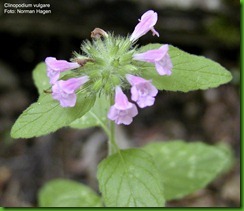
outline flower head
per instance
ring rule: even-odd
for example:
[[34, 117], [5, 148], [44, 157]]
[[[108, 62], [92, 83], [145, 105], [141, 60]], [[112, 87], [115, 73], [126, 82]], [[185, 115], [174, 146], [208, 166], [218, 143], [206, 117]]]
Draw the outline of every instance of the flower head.
[[72, 107], [75, 105], [76, 101], [76, 95], [75, 91], [82, 85], [88, 81], [88, 76], [81, 76], [83, 77], [76, 78], [72, 78], [65, 81], [64, 80], [60, 80], [55, 83], [52, 87], [52, 98], [59, 101], [61, 106], [64, 107]]
[[[125, 38], [108, 33], [99, 28], [94, 29], [91, 34], [92, 40], [84, 42], [81, 46], [82, 54], [74, 53], [74, 57], [70, 62], [63, 60], [58, 60], [53, 57], [47, 57], [45, 61], [47, 66], [47, 74], [52, 85], [52, 95], [53, 99], [58, 100], [62, 107], [74, 107], [77, 99], [76, 91], [89, 79], [89, 84], [83, 90], [85, 94], [96, 95], [97, 92], [109, 97], [115, 89], [115, 95], [114, 104], [110, 108], [107, 117], [117, 124], [122, 124], [129, 125], [138, 113], [136, 104], [141, 108], [153, 105], [158, 91], [151, 81], [140, 77], [142, 73], [139, 63], [132, 60], [136, 60], [153, 63], [157, 71], [161, 75], [171, 75], [172, 64], [168, 52], [168, 45], [162, 45], [159, 49], [149, 50], [143, 53], [137, 53], [137, 46], [134, 46], [134, 42], [139, 38], [151, 30], [153, 34], [159, 36], [158, 32], [154, 28], [158, 18], [158, 14], [151, 9], [142, 15], [131, 36]], [[71, 78], [71, 74], [66, 76], [70, 79], [63, 80], [59, 80], [60, 74], [65, 71], [80, 67], [75, 73], [77, 78]], [[130, 83], [131, 98], [133, 102], [129, 102], [121, 87], [126, 87]], [[125, 81], [127, 78], [128, 82]], [[82, 77], [82, 75], [87, 75]]]
[[171, 75], [171, 71], [173, 67], [170, 57], [168, 53], [168, 45], [166, 44], [164, 45], [162, 45], [159, 49], [149, 50], [143, 53], [135, 54], [133, 55], [133, 59], [136, 60], [147, 62], [154, 63], [157, 71], [160, 75]]
[[78, 63], [74, 62], [68, 62], [64, 60], [57, 60], [56, 58], [52, 57], [47, 57], [45, 60], [45, 62], [47, 66], [47, 76], [49, 77], [51, 85], [52, 84], [54, 84], [58, 79], [60, 75], [60, 73], [68, 70], [78, 68], [80, 65]]
[[140, 77], [127, 74], [126, 77], [130, 84], [132, 85], [131, 90], [132, 100], [136, 102], [140, 108], [142, 108], [153, 105], [155, 100], [155, 97], [159, 91], [152, 85], [150, 80], [146, 80]]
[[132, 118], [138, 114], [138, 112], [136, 106], [128, 101], [128, 99], [124, 93], [123, 92], [121, 88], [117, 86], [116, 88], [115, 95], [115, 104], [112, 106], [111, 107], [108, 114], [108, 118], [114, 121], [115, 121], [116, 124], [123, 124], [128, 125], [132, 122]]
[[154, 25], [156, 24], [158, 17], [157, 13], [152, 10], [149, 10], [142, 15], [141, 19], [139, 19], [139, 23], [136, 26], [132, 34], [131, 33], [130, 41], [132, 41], [132, 42], [138, 39], [142, 36], [146, 34], [147, 32], [151, 30], [153, 34], [159, 37], [159, 33], [154, 29]]

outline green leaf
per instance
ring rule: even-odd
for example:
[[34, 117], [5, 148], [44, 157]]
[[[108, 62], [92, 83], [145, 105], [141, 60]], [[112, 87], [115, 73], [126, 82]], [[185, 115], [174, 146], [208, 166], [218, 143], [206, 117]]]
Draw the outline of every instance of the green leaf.
[[80, 183], [65, 179], [55, 179], [45, 184], [41, 189], [38, 195], [38, 200], [40, 208], [41, 207], [102, 207], [102, 203], [100, 198], [99, 197], [93, 190], [86, 186]]
[[161, 184], [158, 170], [153, 161], [150, 155], [143, 151], [138, 149], [129, 149], [120, 151], [104, 160], [99, 164], [98, 170], [98, 174], [99, 187], [103, 197], [105, 205], [108, 207], [163, 207], [165, 202], [164, 197], [162, 193], [162, 184]]
[[36, 137], [50, 133], [55, 131], [62, 127], [67, 126], [76, 119], [82, 117], [93, 105], [96, 97], [88, 96], [80, 92], [77, 97], [77, 101], [75, 107], [69, 108], [65, 108], [61, 107], [58, 101], [52, 99], [51, 94], [45, 94], [41, 95], [36, 103], [34, 103], [22, 113], [13, 126], [11, 132], [11, 136], [14, 138], [27, 138]]
[[70, 127], [75, 128], [81, 129], [83, 128], [87, 128], [91, 127], [98, 126], [106, 127], [107, 116], [109, 105], [109, 101], [105, 96], [101, 95], [99, 96], [97, 96], [94, 106], [83, 116], [81, 118], [77, 119], [69, 125]]
[[177, 199], [194, 192], [199, 189], [203, 188], [215, 178], [218, 174], [224, 170], [229, 163], [229, 158], [223, 150], [218, 148], [219, 147], [210, 146], [200, 142], [192, 143], [186, 143], [182, 141], [171, 141], [169, 142], [165, 142], [151, 143], [144, 147], [144, 150], [151, 154], [160, 171], [161, 177], [163, 181], [164, 187], [164, 192], [166, 200]]
[[46, 66], [44, 62], [42, 62], [38, 64], [33, 71], [33, 77], [36, 88], [37, 87], [39, 95], [43, 94], [43, 91], [48, 89], [49, 87], [50, 89], [50, 85], [49, 80], [46, 73]]
[[225, 164], [224, 168], [222, 170], [219, 174], [222, 174], [228, 172], [233, 166], [236, 160], [235, 159], [234, 151], [233, 150], [229, 144], [225, 143], [219, 143], [215, 146], [225, 154], [225, 157], [227, 161]]
[[[135, 61], [137, 66], [140, 68], [143, 77], [147, 79], [152, 79], [153, 83], [159, 90], [178, 91], [186, 92], [200, 89], [204, 90], [210, 88], [217, 87], [222, 84], [229, 82], [232, 78], [231, 73], [219, 64], [213, 61], [202, 56], [198, 56], [187, 53], [175, 47], [171, 46], [169, 48], [169, 54], [173, 64], [172, 74], [169, 76], [160, 76], [157, 72], [153, 63]], [[162, 44], [148, 44], [148, 45], [141, 47], [138, 52], [144, 52], [148, 50], [153, 49], [159, 48]]]

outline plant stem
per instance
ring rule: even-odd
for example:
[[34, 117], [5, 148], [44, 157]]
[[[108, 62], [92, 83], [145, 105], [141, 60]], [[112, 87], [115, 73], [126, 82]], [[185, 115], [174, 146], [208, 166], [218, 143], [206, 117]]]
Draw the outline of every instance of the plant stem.
[[[119, 148], [115, 140], [115, 123], [112, 121], [108, 120], [110, 129], [110, 132], [108, 136], [109, 140], [108, 138], [108, 156], [118, 152], [119, 150]], [[110, 99], [110, 106], [112, 106], [114, 102], [113, 98], [114, 98], [113, 94]]]
[[114, 122], [110, 121], [110, 136], [108, 142], [109, 142], [108, 145], [109, 149], [108, 150], [108, 155], [111, 155], [115, 153], [119, 150], [117, 145], [115, 141], [115, 127]]

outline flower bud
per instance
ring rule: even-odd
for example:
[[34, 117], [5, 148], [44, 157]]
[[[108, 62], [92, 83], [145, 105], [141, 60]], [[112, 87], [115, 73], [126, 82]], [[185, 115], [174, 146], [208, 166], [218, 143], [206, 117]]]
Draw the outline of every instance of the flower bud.
[[108, 35], [103, 29], [99, 28], [95, 28], [91, 33], [91, 38], [98, 39], [102, 37], [108, 37]]

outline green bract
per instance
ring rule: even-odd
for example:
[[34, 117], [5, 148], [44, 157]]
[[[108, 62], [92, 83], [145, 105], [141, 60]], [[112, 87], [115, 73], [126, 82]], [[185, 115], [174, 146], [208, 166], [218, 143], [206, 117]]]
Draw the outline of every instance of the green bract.
[[[135, 51], [129, 38], [117, 37], [110, 34], [107, 38], [101, 39], [95, 39], [91, 41], [93, 42], [88, 41], [84, 42], [81, 46], [84, 56], [89, 58], [93, 61], [86, 64], [80, 69], [80, 73], [89, 76], [90, 80], [91, 87], [91, 92], [98, 93], [103, 93], [110, 96], [114, 92], [114, 88], [117, 86], [126, 87], [128, 84], [125, 78], [125, 74], [139, 74], [139, 70], [136, 66], [132, 64], [132, 57]], [[75, 60], [81, 56], [75, 53], [76, 57], [72, 60]]]

